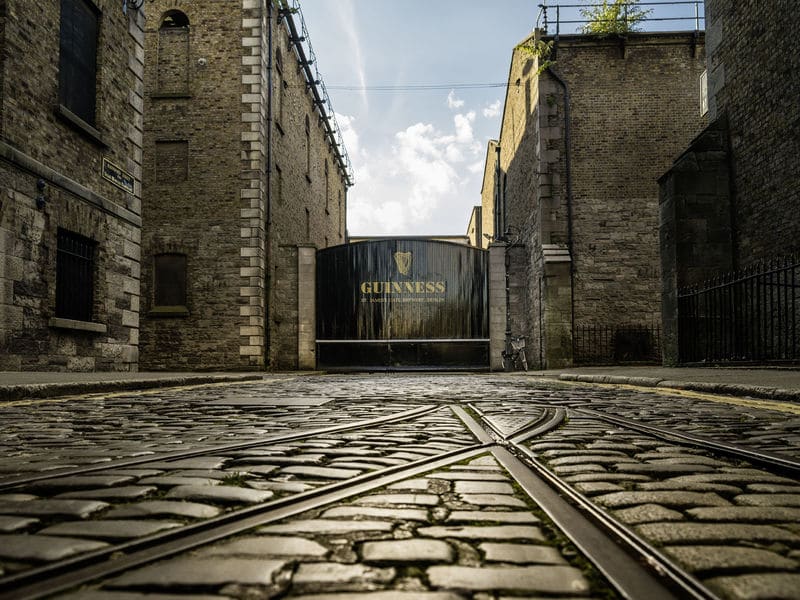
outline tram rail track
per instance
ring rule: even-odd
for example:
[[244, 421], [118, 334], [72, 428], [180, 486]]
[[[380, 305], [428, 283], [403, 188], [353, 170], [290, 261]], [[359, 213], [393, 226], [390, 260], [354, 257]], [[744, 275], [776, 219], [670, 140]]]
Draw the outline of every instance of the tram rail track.
[[474, 439], [471, 444], [448, 450], [432, 447], [430, 455], [374, 469], [349, 478], [249, 506], [236, 508], [211, 518], [9, 574], [0, 578], [0, 600], [33, 600], [67, 592], [83, 585], [100, 585], [112, 577], [207, 546], [310, 511], [314, 511], [412, 478], [425, 477], [436, 469], [451, 468], [476, 457], [492, 456], [513, 481], [602, 575], [621, 598], [683, 599], [710, 600], [720, 598], [701, 578], [690, 573], [678, 562], [652, 543], [635, 528], [620, 521], [608, 507], [599, 505], [597, 499], [577, 491], [575, 483], [555, 470], [553, 462], [532, 447], [540, 441], [554, 438], [570, 421], [604, 424], [680, 447], [690, 448], [702, 456], [721, 457], [761, 467], [770, 473], [796, 478], [800, 472], [800, 464], [790, 459], [612, 415], [582, 405], [528, 402], [524, 406], [528, 420], [520, 425], [512, 419], [501, 420], [477, 404], [443, 403], [423, 406], [392, 415], [289, 434], [279, 434], [262, 439], [128, 459], [1, 480], [0, 490], [19, 492], [38, 482], [129, 467], [145, 468], [148, 463], [195, 458], [296, 442], [308, 442], [311, 449], [318, 440], [330, 441], [332, 434], [352, 433], [357, 446], [358, 435], [384, 425], [417, 424], [424, 430], [422, 421], [449, 410]]

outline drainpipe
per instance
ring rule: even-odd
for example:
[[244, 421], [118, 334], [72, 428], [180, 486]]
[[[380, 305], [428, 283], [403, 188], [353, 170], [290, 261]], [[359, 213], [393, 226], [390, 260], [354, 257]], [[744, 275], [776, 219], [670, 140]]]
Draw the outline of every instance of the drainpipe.
[[265, 227], [265, 259], [264, 294], [264, 370], [269, 367], [270, 336], [271, 278], [272, 267], [271, 262], [271, 241], [272, 207], [271, 181], [272, 169], [273, 91], [273, 0], [266, 0], [268, 21], [268, 50], [267, 73], [267, 85], [268, 89], [267, 100], [266, 188]]
[[501, 211], [501, 170], [500, 166], [501, 154], [501, 148], [499, 144], [495, 148], [496, 154], [495, 177], [494, 225], [495, 225], [494, 237], [496, 241], [504, 235], [504, 225], [501, 221], [501, 217], [503, 213], [504, 207]]
[[567, 203], [567, 223], [568, 249], [570, 257], [571, 315], [571, 332], [574, 336], [575, 324], [575, 311], [574, 282], [575, 278], [573, 224], [573, 186], [571, 166], [571, 136], [570, 113], [570, 94], [567, 84], [552, 67], [548, 67], [548, 71], [564, 91], [564, 126], [566, 183]]

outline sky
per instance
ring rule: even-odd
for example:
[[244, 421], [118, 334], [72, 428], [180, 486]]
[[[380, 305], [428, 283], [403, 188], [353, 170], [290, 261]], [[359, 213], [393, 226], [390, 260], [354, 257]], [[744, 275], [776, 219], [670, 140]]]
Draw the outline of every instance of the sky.
[[[326, 85], [354, 172], [354, 186], [348, 190], [348, 231], [351, 236], [406, 235], [465, 235], [472, 207], [479, 204], [487, 142], [499, 136], [506, 84], [513, 47], [531, 34], [537, 22], [539, 0], [299, 0], [317, 62], [316, 66]], [[435, 86], [435, 89], [407, 89], [411, 86]], [[693, 13], [694, 7], [682, 7], [682, 14]], [[691, 24], [664, 28], [683, 29], [695, 27]]]

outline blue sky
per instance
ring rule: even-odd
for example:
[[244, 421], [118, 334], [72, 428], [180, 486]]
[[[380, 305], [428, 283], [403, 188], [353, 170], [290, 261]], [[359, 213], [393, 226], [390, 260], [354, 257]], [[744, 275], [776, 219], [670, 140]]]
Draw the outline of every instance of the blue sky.
[[[533, 32], [539, 10], [537, 0], [299, 0], [317, 59], [317, 66], [329, 92], [355, 172], [355, 184], [348, 193], [348, 228], [351, 235], [408, 235], [465, 234], [472, 206], [480, 203], [480, 192], [487, 141], [499, 135], [504, 89], [500, 87], [473, 89], [456, 88], [456, 84], [506, 83], [513, 46]], [[412, 86], [437, 85], [440, 89], [413, 90], [343, 90], [338, 87]], [[662, 25], [666, 29], [693, 29], [694, 23]], [[693, 14], [694, 8], [686, 5], [670, 13]]]

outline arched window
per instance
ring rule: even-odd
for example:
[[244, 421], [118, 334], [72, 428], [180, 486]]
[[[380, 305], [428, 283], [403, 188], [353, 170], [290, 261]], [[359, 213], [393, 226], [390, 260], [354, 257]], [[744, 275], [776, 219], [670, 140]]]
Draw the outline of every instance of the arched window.
[[157, 88], [159, 93], [166, 94], [184, 95], [189, 93], [189, 20], [183, 12], [176, 10], [170, 10], [165, 13], [162, 19], [158, 34], [158, 55]]

